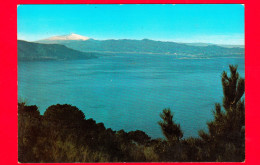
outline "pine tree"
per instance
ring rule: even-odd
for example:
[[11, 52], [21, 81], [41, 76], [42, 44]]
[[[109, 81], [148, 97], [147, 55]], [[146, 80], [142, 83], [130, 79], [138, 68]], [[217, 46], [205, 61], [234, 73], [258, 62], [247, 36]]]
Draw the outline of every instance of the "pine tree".
[[200, 137], [208, 144], [209, 148], [209, 160], [226, 161], [244, 161], [245, 147], [244, 149], [245, 141], [245, 106], [243, 98], [244, 93], [245, 89], [245, 80], [239, 76], [239, 74], [237, 71], [237, 66], [229, 65], [230, 73], [230, 77], [225, 70], [222, 74], [222, 84], [224, 97], [223, 98], [223, 102], [224, 112], [222, 109], [220, 104], [218, 103], [215, 104], [215, 109], [213, 112], [214, 116], [214, 120], [207, 123], [208, 127], [208, 133], [201, 131], [199, 133]]
[[160, 115], [163, 121], [159, 121], [158, 123], [160, 126], [164, 135], [170, 143], [171, 142], [178, 142], [180, 138], [184, 137], [183, 136], [183, 133], [181, 129], [179, 124], [175, 124], [173, 121], [173, 114], [172, 114], [170, 109], [164, 109], [162, 113]]

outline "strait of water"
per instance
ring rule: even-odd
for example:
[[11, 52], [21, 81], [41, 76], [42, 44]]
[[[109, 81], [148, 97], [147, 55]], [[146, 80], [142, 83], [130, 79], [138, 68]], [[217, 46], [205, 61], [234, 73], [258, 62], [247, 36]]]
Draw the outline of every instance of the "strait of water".
[[87, 60], [61, 61], [29, 62], [19, 62], [18, 67], [18, 96], [24, 100], [30, 105], [37, 105], [42, 115], [48, 106], [56, 104], [70, 104], [76, 106], [85, 113], [86, 119], [92, 118], [98, 122], [103, 122], [106, 128], [111, 128], [114, 130], [124, 129], [125, 131], [140, 130], [145, 132], [153, 138], [164, 137], [157, 122], [160, 120], [159, 115], [164, 108], [170, 108], [174, 114], [174, 120], [181, 125], [181, 128], [184, 132], [184, 137], [194, 136], [198, 136], [198, 130], [207, 128], [206, 122], [211, 120], [213, 117], [212, 111], [216, 102], [222, 103], [222, 95], [221, 74], [224, 70], [229, 71], [228, 64], [237, 64], [240, 75], [244, 78], [244, 58], [222, 58], [200, 59], [178, 59], [172, 56], [162, 55], [119, 55], [115, 56], [108, 56]]

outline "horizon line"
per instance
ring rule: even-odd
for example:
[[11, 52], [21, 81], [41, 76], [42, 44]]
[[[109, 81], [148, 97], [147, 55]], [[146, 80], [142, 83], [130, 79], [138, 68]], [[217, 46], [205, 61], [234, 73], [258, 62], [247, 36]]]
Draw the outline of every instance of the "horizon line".
[[[123, 38], [115, 39], [111, 38], [105, 39], [99, 39], [91, 38], [90, 36], [90, 38], [86, 40], [66, 40], [68, 41], [80, 41], [95, 40], [99, 41], [114, 40], [135, 40], [139, 41], [144, 40], [148, 40], [162, 42], [171, 42], [183, 44], [202, 44], [219, 45], [225, 45], [230, 46], [228, 45], [233, 46], [235, 45], [240, 46], [245, 46], [245, 42], [241, 44], [234, 44], [220, 43], [204, 42], [203, 41], [201, 42], [197, 41], [199, 42], [193, 41], [195, 42], [190, 41], [192, 42], [177, 41], [171, 40], [161, 40], [148, 38], [136, 39]], [[20, 40], [30, 42], [36, 42], [46, 40], [51, 37], [45, 38], [37, 40], [32, 40], [22, 39], [17, 37], [17, 41]], [[52, 37], [59, 36], [64, 36], [72, 34], [77, 34], [75, 33], [71, 33], [69, 34], [60, 35], [50, 36]], [[61, 41], [67, 41], [65, 40], [60, 40]], [[56, 41], [60, 41], [58, 40], [56, 40]], [[54, 39], [53, 41], [55, 41]]]

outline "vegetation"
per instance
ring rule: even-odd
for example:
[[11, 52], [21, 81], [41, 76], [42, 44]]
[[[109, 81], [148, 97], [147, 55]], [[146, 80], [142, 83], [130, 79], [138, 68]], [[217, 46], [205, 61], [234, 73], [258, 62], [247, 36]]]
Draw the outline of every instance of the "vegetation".
[[245, 86], [245, 80], [239, 77], [239, 75], [237, 72], [237, 66], [229, 66], [231, 74], [229, 78], [224, 70], [222, 74], [222, 80], [223, 92], [224, 96], [223, 101], [224, 112], [221, 108], [221, 106], [219, 103], [215, 104], [214, 116], [214, 120], [207, 123], [209, 131], [206, 133], [202, 131], [199, 132], [200, 137], [207, 143], [209, 153], [211, 153], [207, 159], [210, 161], [216, 160], [221, 161], [243, 161], [245, 158], [245, 107], [244, 101], [242, 98], [244, 94]]
[[186, 162], [190, 161], [194, 162], [213, 161], [226, 161], [239, 162], [245, 160], [245, 107], [243, 98], [244, 92], [244, 79], [240, 78], [236, 66], [230, 66], [230, 76], [224, 71], [222, 75], [223, 96], [223, 111], [221, 105], [217, 103], [213, 112], [214, 116], [214, 120], [207, 123], [208, 127], [208, 131], [199, 131], [199, 138], [190, 137], [182, 140], [183, 134], [180, 125], [175, 123], [173, 119], [173, 114], [170, 109], [164, 109], [160, 115], [163, 120], [158, 122], [166, 139], [152, 139], [144, 132], [139, 130], [128, 132], [123, 130], [117, 131], [105, 127], [103, 123], [97, 123], [92, 119], [85, 119], [84, 113], [76, 107], [67, 104], [61, 105], [59, 104], [50, 106], [42, 116], [35, 105], [29, 106], [22, 102], [18, 104], [18, 156], [19, 162], [25, 163], [30, 162], [125, 162], [156, 162], [160, 161], [165, 162]]
[[160, 117], [164, 120], [157, 123], [161, 126], [162, 131], [164, 135], [167, 139], [170, 142], [174, 142], [179, 141], [179, 139], [183, 137], [183, 133], [181, 129], [179, 124], [175, 124], [173, 121], [173, 116], [170, 109], [165, 109], [164, 108], [163, 113], [160, 114]]

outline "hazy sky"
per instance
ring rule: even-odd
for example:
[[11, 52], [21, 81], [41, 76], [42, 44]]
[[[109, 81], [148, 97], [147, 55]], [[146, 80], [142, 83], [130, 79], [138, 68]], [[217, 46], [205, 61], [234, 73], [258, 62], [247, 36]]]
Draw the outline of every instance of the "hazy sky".
[[177, 4], [175, 5], [170, 4], [166, 5], [19, 5], [17, 9], [18, 11], [18, 39], [33, 41], [57, 35], [62, 35], [74, 33], [96, 39], [144, 39], [144, 38], [156, 40], [183, 42], [198, 42], [222, 44], [244, 44], [244, 6], [239, 4], [208, 5], [192, 4], [194, 5]]

